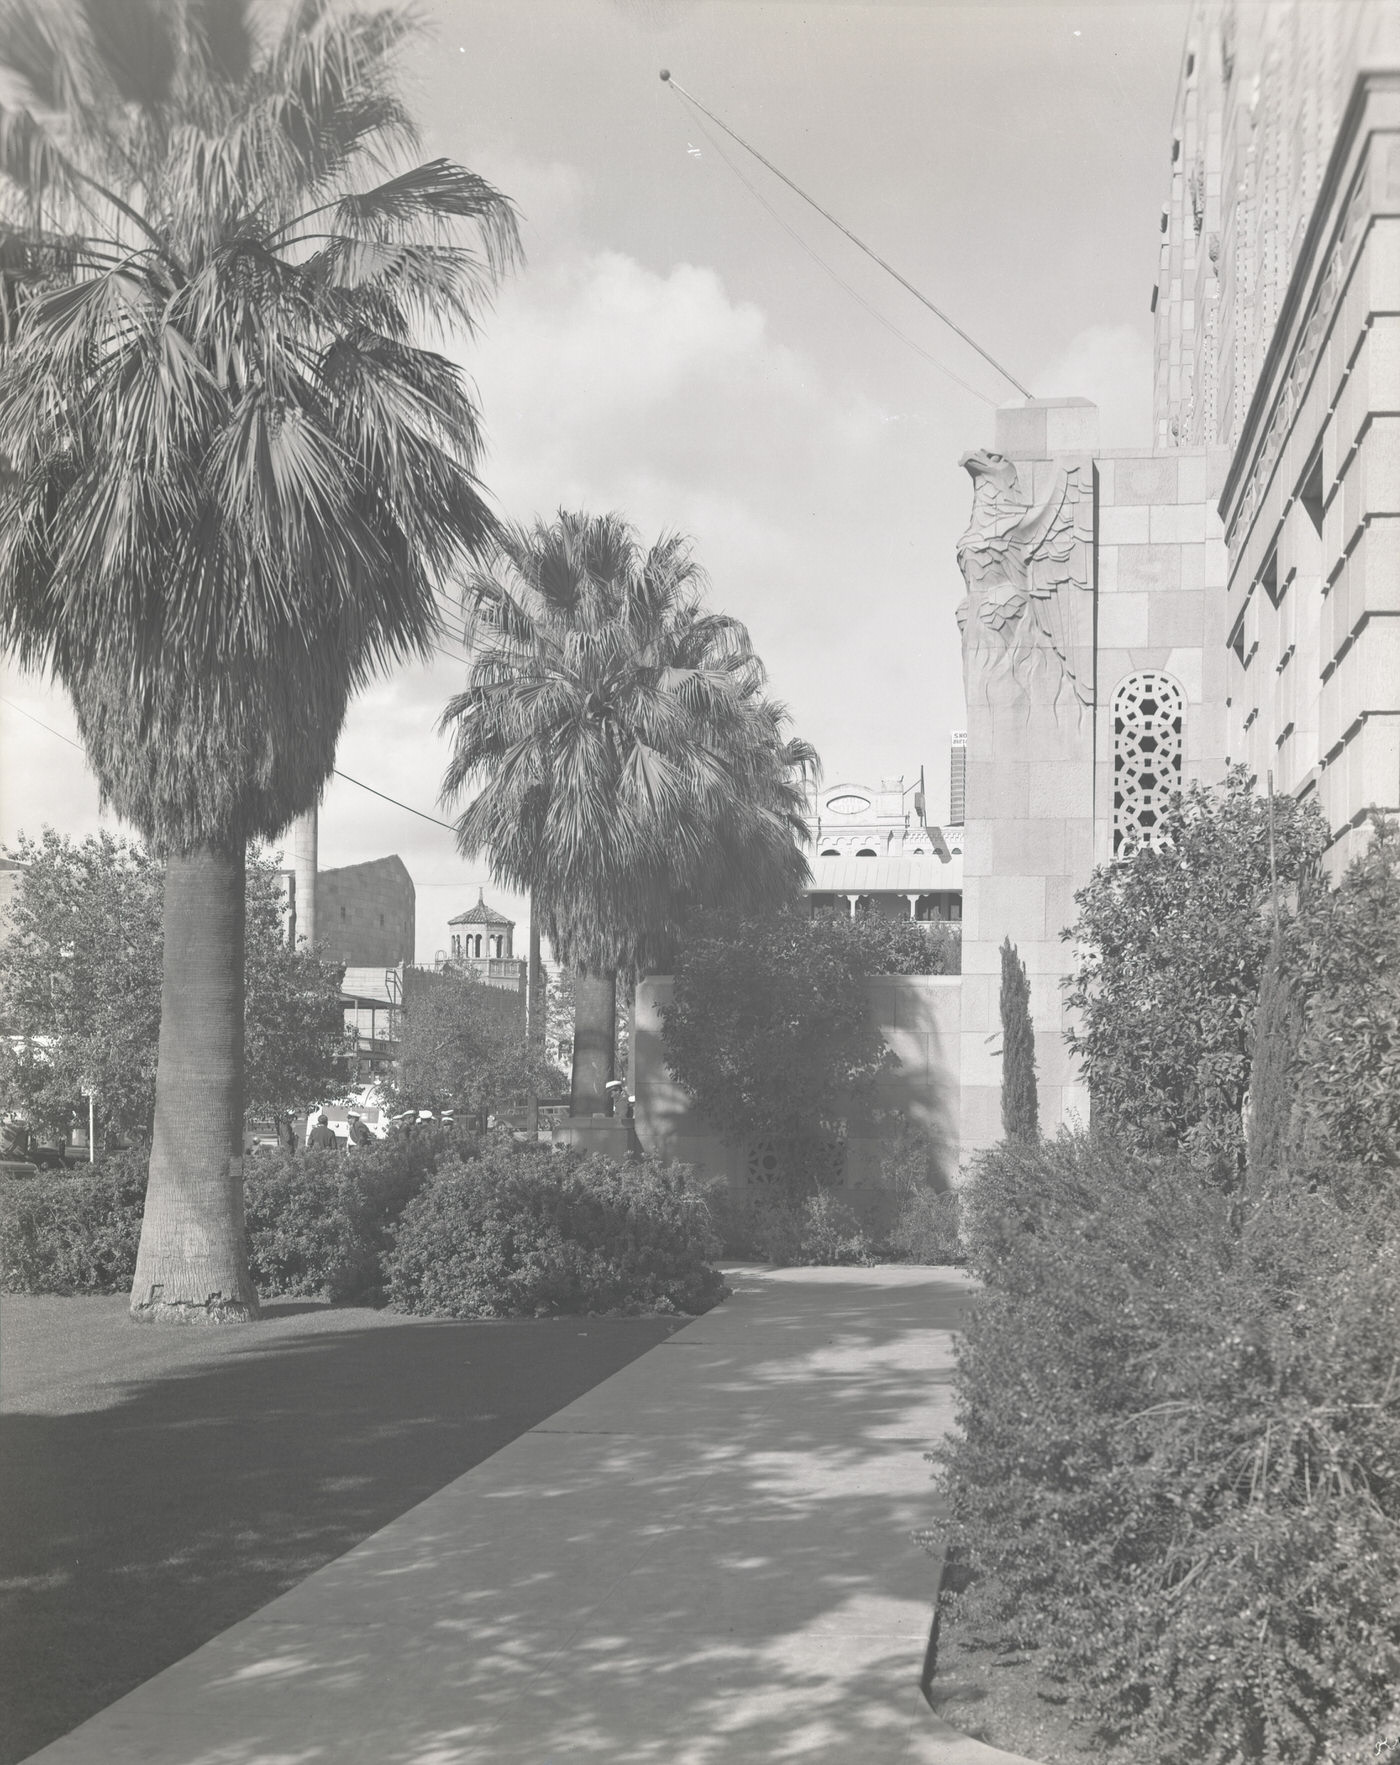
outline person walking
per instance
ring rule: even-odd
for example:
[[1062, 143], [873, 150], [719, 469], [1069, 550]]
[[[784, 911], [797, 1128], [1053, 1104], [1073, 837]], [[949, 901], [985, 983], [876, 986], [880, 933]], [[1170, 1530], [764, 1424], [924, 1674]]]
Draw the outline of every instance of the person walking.
[[371, 1145], [374, 1137], [359, 1114], [351, 1114], [349, 1118], [349, 1137], [350, 1145], [348, 1149], [357, 1149]]
[[297, 1138], [292, 1116], [288, 1113], [275, 1117], [275, 1125], [279, 1151], [289, 1156], [294, 1156], [297, 1150]]
[[326, 1113], [322, 1112], [318, 1117], [316, 1125], [312, 1129], [307, 1142], [308, 1151], [321, 1149], [338, 1150], [339, 1144], [337, 1136], [330, 1129]]

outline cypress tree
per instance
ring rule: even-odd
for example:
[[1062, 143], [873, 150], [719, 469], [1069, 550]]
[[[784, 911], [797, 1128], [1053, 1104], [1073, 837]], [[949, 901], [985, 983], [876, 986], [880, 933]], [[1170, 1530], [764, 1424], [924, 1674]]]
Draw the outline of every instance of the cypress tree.
[[1284, 937], [1276, 923], [1261, 981], [1254, 1030], [1246, 1141], [1249, 1192], [1256, 1195], [1285, 1161], [1290, 1148], [1295, 1092], [1298, 1078], [1297, 1061], [1303, 1030], [1303, 1012], [1295, 983], [1287, 968]]
[[1007, 1141], [1033, 1142], [1039, 1138], [1038, 1101], [1036, 1082], [1034, 1035], [1029, 1008], [1030, 990], [1026, 968], [1008, 937], [1001, 947], [1000, 1011], [1003, 1049], [1002, 1126]]

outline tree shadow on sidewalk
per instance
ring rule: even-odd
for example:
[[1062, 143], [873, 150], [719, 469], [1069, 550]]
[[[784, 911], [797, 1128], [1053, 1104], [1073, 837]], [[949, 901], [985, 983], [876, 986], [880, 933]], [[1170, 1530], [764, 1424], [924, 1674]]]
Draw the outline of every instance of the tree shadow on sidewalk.
[[969, 1303], [966, 1283], [932, 1277], [873, 1293], [856, 1271], [803, 1271], [819, 1295], [777, 1276], [746, 1318], [700, 1319], [614, 1383], [550, 1419], [464, 1483], [300, 1586], [176, 1671], [159, 1708], [179, 1712], [185, 1739], [162, 1731], [154, 1759], [256, 1765], [283, 1759], [381, 1765], [537, 1765], [563, 1759], [610, 1765], [750, 1765], [771, 1761], [902, 1761], [925, 1711], [917, 1685], [934, 1591], [934, 1566], [911, 1536], [937, 1514], [921, 1457], [951, 1420], [951, 1336]]

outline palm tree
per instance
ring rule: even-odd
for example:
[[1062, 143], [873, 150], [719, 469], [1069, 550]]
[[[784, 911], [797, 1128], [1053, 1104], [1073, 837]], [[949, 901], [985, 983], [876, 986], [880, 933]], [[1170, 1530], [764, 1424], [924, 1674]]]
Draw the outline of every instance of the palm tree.
[[492, 529], [474, 475], [479, 423], [457, 368], [421, 343], [420, 322], [464, 325], [517, 249], [512, 207], [489, 183], [448, 161], [412, 164], [413, 129], [396, 90], [395, 55], [409, 27], [395, 11], [336, 12], [323, 0], [298, 0], [263, 38], [240, 0], [8, 0], [0, 9], [0, 253], [5, 329], [0, 362], [0, 642], [65, 685], [103, 795], [167, 857], [162, 1028], [150, 1181], [132, 1305], [136, 1316], [223, 1319], [255, 1314], [242, 1237], [241, 1098], [243, 877], [246, 841], [272, 835], [320, 798], [350, 696], [379, 668], [429, 651], [438, 627], [435, 592]]
[[467, 584], [473, 620], [473, 660], [466, 691], [449, 704], [442, 723], [455, 727], [455, 745], [442, 796], [450, 804], [473, 785], [477, 790], [456, 824], [463, 854], [488, 852], [497, 881], [528, 891], [557, 956], [577, 971], [571, 1111], [581, 1115], [602, 1109], [613, 1064], [616, 972], [622, 967], [641, 972], [665, 962], [687, 914], [701, 904], [750, 913], [792, 896], [806, 878], [802, 781], [817, 765], [810, 746], [785, 737], [786, 710], [763, 695], [764, 673], [743, 625], [702, 607], [703, 576], [685, 539], [665, 536], [647, 551], [621, 517], [560, 513], [554, 521], [508, 529]]

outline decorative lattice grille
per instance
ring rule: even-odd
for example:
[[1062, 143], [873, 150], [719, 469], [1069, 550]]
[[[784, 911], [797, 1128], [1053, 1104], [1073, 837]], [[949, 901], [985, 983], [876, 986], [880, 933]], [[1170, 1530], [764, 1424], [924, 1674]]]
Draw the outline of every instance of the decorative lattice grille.
[[778, 1182], [782, 1175], [782, 1164], [777, 1144], [772, 1139], [758, 1139], [749, 1144], [746, 1157], [746, 1175], [749, 1185], [770, 1186]]
[[1129, 675], [1118, 687], [1113, 698], [1114, 738], [1114, 790], [1113, 855], [1123, 855], [1137, 846], [1157, 844], [1161, 823], [1172, 797], [1180, 791], [1182, 779], [1184, 698], [1180, 688], [1168, 677], [1154, 672]]

